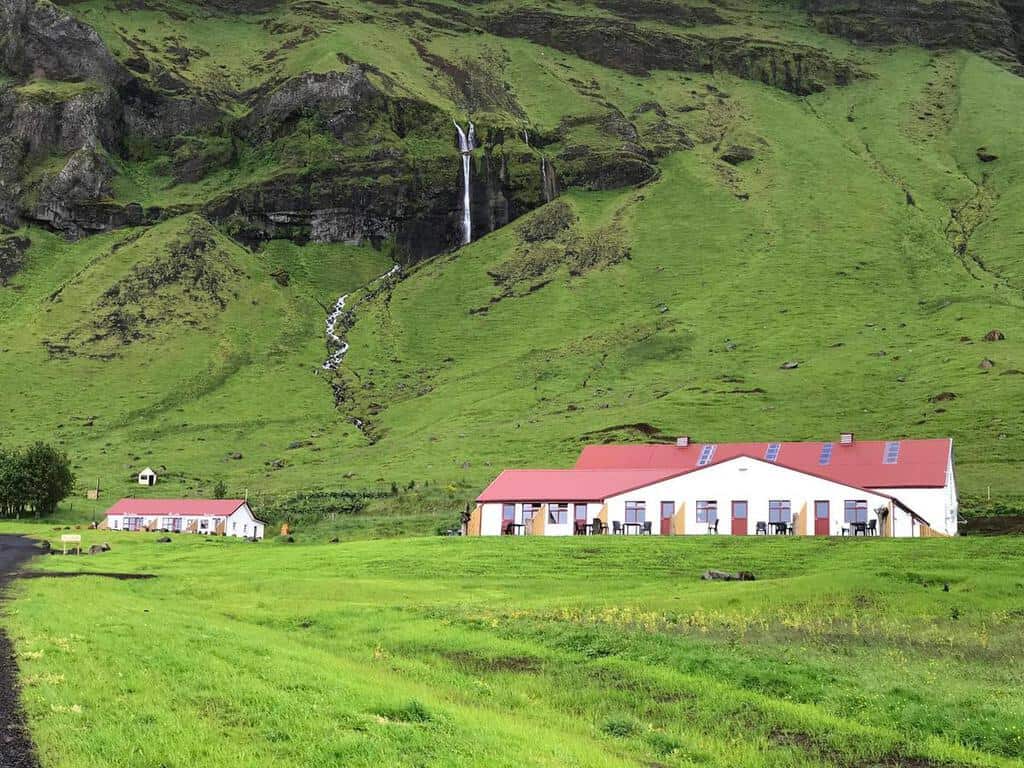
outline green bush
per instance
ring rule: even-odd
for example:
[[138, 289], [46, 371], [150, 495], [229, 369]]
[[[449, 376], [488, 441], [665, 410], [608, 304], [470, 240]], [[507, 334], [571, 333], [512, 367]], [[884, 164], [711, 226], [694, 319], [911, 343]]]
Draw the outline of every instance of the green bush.
[[576, 217], [570, 205], [562, 200], [558, 200], [542, 207], [524, 221], [519, 227], [519, 232], [523, 241], [530, 243], [553, 239], [575, 223]]

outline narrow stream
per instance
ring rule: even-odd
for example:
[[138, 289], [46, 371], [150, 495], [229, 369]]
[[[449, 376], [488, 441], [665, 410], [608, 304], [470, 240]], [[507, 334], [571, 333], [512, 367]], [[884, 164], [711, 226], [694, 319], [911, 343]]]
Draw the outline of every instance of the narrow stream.
[[[351, 294], [345, 294], [340, 297], [327, 317], [326, 322], [326, 335], [329, 346], [336, 346], [334, 350], [322, 365], [323, 370], [333, 371], [338, 369], [350, 347], [349, 343], [338, 335], [337, 330], [338, 324], [345, 312], [347, 300]], [[396, 263], [389, 271], [373, 279], [358, 290], [363, 290], [400, 272], [401, 266]]]

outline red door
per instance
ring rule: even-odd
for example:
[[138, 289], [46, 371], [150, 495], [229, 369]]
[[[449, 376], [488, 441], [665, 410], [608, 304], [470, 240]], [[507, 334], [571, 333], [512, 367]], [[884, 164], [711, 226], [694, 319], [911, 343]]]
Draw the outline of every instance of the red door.
[[675, 503], [671, 501], [663, 501], [661, 504], [661, 511], [660, 534], [667, 536], [672, 534], [672, 520], [675, 513]]
[[515, 531], [510, 526], [515, 523], [515, 504], [503, 504], [502, 511], [501, 534], [504, 535], [512, 533]]
[[825, 501], [815, 501], [814, 510], [815, 508], [815, 527], [814, 532], [815, 536], [830, 536], [830, 514], [829, 503], [826, 499]]
[[732, 535], [748, 535], [748, 503], [745, 501], [732, 501], [732, 527], [731, 531]]

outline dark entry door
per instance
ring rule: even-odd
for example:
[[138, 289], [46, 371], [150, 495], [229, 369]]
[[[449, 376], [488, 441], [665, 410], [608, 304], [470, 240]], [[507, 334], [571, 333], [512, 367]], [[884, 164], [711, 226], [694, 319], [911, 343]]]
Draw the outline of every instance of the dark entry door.
[[748, 503], [745, 501], [732, 501], [732, 524], [731, 531], [732, 535], [748, 535]]
[[671, 501], [663, 501], [661, 504], [660, 534], [666, 536], [672, 534], [672, 522], [675, 512], [675, 503]]
[[830, 533], [830, 508], [829, 501], [825, 500], [820, 500], [815, 502], [814, 508], [815, 510], [815, 527], [814, 532], [815, 536], [828, 536]]

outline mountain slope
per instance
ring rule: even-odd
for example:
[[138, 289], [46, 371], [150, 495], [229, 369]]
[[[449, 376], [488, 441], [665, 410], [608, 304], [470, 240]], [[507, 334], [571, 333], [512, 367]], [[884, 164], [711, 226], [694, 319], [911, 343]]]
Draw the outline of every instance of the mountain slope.
[[[796, 3], [726, 2], [465, 3], [299, 2], [275, 4], [147, 2], [128, 10], [101, 0], [57, 6], [2, 0], [0, 10], [25, 30], [19, 47], [6, 37], [0, 113], [11, 126], [0, 153], [0, 212], [12, 233], [0, 239], [0, 387], [10, 404], [0, 415], [3, 441], [55, 438], [73, 453], [80, 476], [122, 493], [136, 464], [164, 466], [176, 491], [203, 492], [218, 478], [258, 494], [429, 481], [467, 498], [501, 466], [568, 463], [584, 442], [653, 439], [824, 438], [849, 428], [866, 436], [954, 435], [964, 491], [1012, 501], [1024, 493], [1021, 479], [1024, 268], [1015, 213], [1023, 196], [1017, 12], [1011, 2]], [[474, 243], [461, 249], [462, 165], [452, 121], [474, 119], [480, 141], [470, 163]], [[325, 371], [324, 317], [339, 295], [350, 295], [341, 327], [352, 347], [337, 372]], [[400, 277], [371, 284], [397, 260]], [[982, 341], [995, 328], [1006, 340]]]

